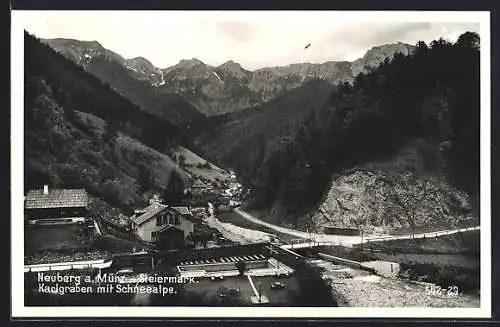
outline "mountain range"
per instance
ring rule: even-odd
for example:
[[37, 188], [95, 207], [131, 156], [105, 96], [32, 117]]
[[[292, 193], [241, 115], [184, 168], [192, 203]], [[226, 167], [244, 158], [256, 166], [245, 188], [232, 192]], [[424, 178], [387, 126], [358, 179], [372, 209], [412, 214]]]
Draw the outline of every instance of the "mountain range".
[[[300, 63], [276, 67], [267, 67], [251, 71], [245, 69], [239, 64], [230, 60], [216, 67], [208, 65], [196, 58], [180, 60], [178, 64], [162, 69], [156, 67], [149, 61], [142, 57], [126, 59], [95, 41], [81, 41], [66, 39], [44, 39], [42, 41], [108, 83], [120, 93], [126, 95], [135, 91], [114, 84], [123, 84], [123, 81], [117, 81], [118, 73], [109, 72], [105, 73], [98, 61], [105, 59], [107, 63], [116, 63], [127, 69], [119, 75], [122, 80], [127, 74], [142, 82], [147, 82], [155, 88], [157, 93], [165, 95], [178, 94], [207, 117], [232, 112], [264, 103], [290, 90], [297, 88], [312, 79], [320, 79], [332, 84], [344, 81], [352, 81], [355, 76], [377, 66], [385, 60], [393, 57], [395, 53], [409, 54], [414, 50], [414, 46], [401, 42], [373, 47], [362, 57], [352, 62], [344, 61], [330, 61], [320, 64]], [[193, 114], [191, 109], [180, 103], [177, 108], [184, 111], [176, 116], [186, 115], [185, 120], [178, 117], [173, 121], [190, 121], [200, 118]], [[141, 102], [137, 98], [135, 102]]]
[[[27, 129], [28, 169], [30, 180], [38, 178], [73, 184], [77, 172], [86, 169], [94, 174], [81, 174], [77, 183], [108, 199], [111, 204], [130, 207], [146, 196], [142, 186], [147, 184], [153, 169], [157, 188], [170, 189], [170, 179], [161, 181], [163, 168], [158, 169], [157, 162], [162, 158], [171, 172], [179, 169], [169, 156], [177, 143], [224, 168], [233, 168], [243, 184], [252, 190], [243, 206], [245, 210], [264, 212], [262, 219], [278, 224], [292, 225], [299, 229], [316, 228], [325, 221], [346, 227], [355, 227], [362, 223], [373, 229], [402, 228], [417, 224], [452, 226], [472, 215], [477, 218], [479, 138], [478, 35], [466, 33], [454, 44], [442, 39], [414, 46], [398, 43], [373, 47], [359, 60], [269, 67], [248, 71], [232, 60], [214, 68], [195, 58], [182, 60], [172, 67], [159, 69], [143, 57], [126, 59], [97, 43], [63, 39], [41, 40], [46, 47], [33, 46], [29, 73], [32, 78], [26, 87], [31, 111], [44, 124], [42, 129], [33, 124]], [[421, 185], [429, 196], [416, 213], [418, 219], [407, 213], [417, 208], [403, 205], [419, 193]], [[128, 149], [139, 142], [144, 152], [159, 155], [152, 159]], [[61, 158], [54, 144], [58, 142], [69, 144]], [[48, 114], [63, 125], [42, 119], [38, 107]], [[108, 140], [102, 144], [98, 131], [101, 125], [107, 126], [102, 135]], [[113, 142], [113, 129], [119, 133], [118, 142]], [[78, 139], [83, 133], [89, 136], [83, 144]], [[185, 179], [185, 171], [171, 176]], [[114, 173], [121, 174], [121, 178], [113, 178]]]
[[[97, 41], [81, 41], [61, 39], [55, 40], [40, 40], [46, 44], [51, 46], [54, 50], [80, 66], [87, 72], [95, 76], [108, 85], [114, 90], [145, 111], [176, 125], [181, 125], [204, 118], [204, 115], [178, 94], [165, 89], [152, 87], [147, 62], [139, 58], [128, 60], [117, 54], [102, 47]], [[145, 78], [144, 74], [149, 74], [149, 78]]]
[[175, 196], [191, 178], [166, 152], [181, 140], [179, 128], [145, 111], [114, 91], [110, 87], [75, 63], [60, 55], [34, 37], [25, 33], [24, 95], [24, 154], [25, 190], [40, 188], [45, 184], [55, 187], [84, 188], [94, 197], [105, 203], [104, 207], [131, 211], [138, 205], [146, 204], [153, 190]]

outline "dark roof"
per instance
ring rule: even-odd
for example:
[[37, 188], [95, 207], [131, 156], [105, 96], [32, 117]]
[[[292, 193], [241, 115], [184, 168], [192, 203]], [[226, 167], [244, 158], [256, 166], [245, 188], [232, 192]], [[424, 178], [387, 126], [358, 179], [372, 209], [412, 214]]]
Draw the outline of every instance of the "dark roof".
[[191, 187], [206, 188], [208, 185], [205, 183], [199, 180], [195, 180]]
[[179, 206], [175, 207], [170, 207], [180, 213], [182, 215], [190, 215], [192, 214], [189, 208], [185, 206]]
[[26, 209], [58, 208], [85, 207], [88, 205], [88, 195], [85, 189], [55, 189], [49, 190], [48, 194], [44, 194], [44, 190], [33, 190], [29, 191], [26, 197], [25, 204]]
[[333, 223], [327, 222], [323, 224], [322, 223], [322, 227], [327, 228], [336, 228], [346, 230], [359, 230], [358, 228], [354, 227], [343, 227]]
[[170, 224], [166, 225], [160, 226], [152, 230], [153, 231], [160, 232], [160, 233], [168, 231], [183, 232], [182, 230]]
[[133, 218], [133, 222], [138, 225], [140, 225], [144, 223], [150, 219], [168, 208], [168, 207], [169, 206], [158, 203], [154, 203], [144, 209], [145, 213], [136, 217]]

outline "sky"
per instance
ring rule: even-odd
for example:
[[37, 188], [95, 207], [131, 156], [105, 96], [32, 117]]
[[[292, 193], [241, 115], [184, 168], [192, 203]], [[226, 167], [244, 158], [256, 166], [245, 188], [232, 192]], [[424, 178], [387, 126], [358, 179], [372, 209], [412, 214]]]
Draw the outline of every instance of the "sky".
[[[164, 68], [175, 65], [182, 59], [196, 58], [211, 66], [217, 66], [229, 60], [237, 62], [249, 70], [272, 66], [283, 66], [294, 63], [320, 63], [328, 61], [346, 60], [351, 61], [363, 56], [365, 52], [374, 46], [390, 43], [403, 42], [413, 44], [420, 40], [427, 42], [443, 37], [453, 42], [465, 31], [480, 31], [479, 18], [472, 13], [450, 12], [433, 13], [429, 12], [340, 12], [336, 11], [308, 12], [293, 11], [283, 12], [213, 12], [125, 11], [100, 12], [96, 11], [31, 11], [20, 12], [24, 29], [40, 38], [67, 38], [97, 42], [126, 58], [145, 57], [157, 67]], [[310, 47], [305, 49], [310, 42]]]

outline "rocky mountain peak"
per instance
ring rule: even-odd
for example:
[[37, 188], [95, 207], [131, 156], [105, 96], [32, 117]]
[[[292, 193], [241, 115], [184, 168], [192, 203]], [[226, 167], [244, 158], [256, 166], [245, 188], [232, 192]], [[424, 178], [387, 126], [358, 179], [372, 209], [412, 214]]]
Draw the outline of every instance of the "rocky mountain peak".
[[387, 58], [391, 59], [397, 53], [402, 53], [403, 55], [407, 55], [413, 52], [415, 48], [414, 46], [401, 42], [397, 42], [397, 43], [375, 46], [368, 50], [363, 57], [356, 60], [352, 63], [352, 68], [353, 76], [355, 76], [362, 72], [366, 72], [367, 68], [371, 67], [375, 67], [379, 65]]
[[407, 54], [414, 50], [413, 46], [400, 42], [373, 47], [361, 58], [353, 62], [341, 61], [329, 61], [321, 63], [296, 63], [284, 66], [272, 67], [265, 67], [251, 71], [245, 69], [238, 63], [232, 60], [228, 60], [219, 66], [214, 67], [206, 64], [197, 58], [183, 59], [173, 66], [163, 69], [157, 68], [148, 60], [143, 57], [125, 59], [112, 51], [105, 49], [97, 41], [83, 41], [59, 39], [45, 41], [56, 50], [84, 67], [99, 57], [118, 62], [129, 70], [129, 74], [138, 79], [148, 81], [155, 87], [161, 87], [171, 92], [179, 94], [187, 99], [204, 114], [209, 116], [238, 110], [265, 102], [285, 92], [296, 88], [313, 79], [323, 80], [332, 84], [353, 79], [356, 75], [380, 64], [387, 58], [392, 58], [396, 52]]
[[217, 67], [219, 69], [236, 77], [241, 79], [247, 77], [247, 75], [251, 73], [249, 72], [243, 68], [240, 64], [233, 61], [233, 60], [229, 60]]
[[398, 52], [400, 52], [405, 55], [406, 55], [412, 52], [415, 47], [411, 45], [401, 42], [396, 42], [398, 43], [388, 44], [373, 47], [367, 51], [363, 58], [372, 57], [370, 56], [379, 55], [393, 55]]
[[117, 61], [121, 64], [125, 64], [125, 60], [123, 57], [116, 53], [103, 47], [98, 41], [83, 41], [71, 39], [58, 38], [54, 39], [41, 39], [41, 42], [46, 44], [53, 48], [55, 51], [60, 53], [78, 64], [85, 66], [96, 57], [103, 57], [108, 59]]
[[153, 68], [154, 66], [150, 61], [143, 57], [136, 57], [134, 58], [128, 59], [126, 60], [127, 64], [133, 65], [137, 65], [149, 67]]
[[233, 61], [234, 60], [229, 60], [222, 64], [223, 65], [218, 66], [218, 68], [225, 69], [243, 69], [240, 64]]
[[132, 71], [133, 76], [141, 80], [146, 80], [150, 81], [154, 85], [161, 82], [161, 71], [150, 62], [150, 61], [143, 57], [137, 57], [125, 60], [125, 67], [131, 71]]
[[204, 65], [204, 63], [200, 60], [196, 58], [193, 58], [189, 59], [181, 59], [178, 64], [173, 67], [184, 69], [189, 69], [194, 67], [198, 65]]

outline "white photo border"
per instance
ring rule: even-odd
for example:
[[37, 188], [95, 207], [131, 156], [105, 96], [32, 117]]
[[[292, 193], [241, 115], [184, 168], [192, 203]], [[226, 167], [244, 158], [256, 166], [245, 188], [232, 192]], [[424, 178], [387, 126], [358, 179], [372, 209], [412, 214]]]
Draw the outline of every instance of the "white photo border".
[[[490, 49], [490, 12], [486, 11], [281, 11], [192, 11], [183, 12], [149, 11], [154, 15], [171, 14], [172, 19], [186, 19], [184, 15], [190, 15], [190, 19], [203, 19], [210, 15], [222, 20], [273, 19], [318, 21], [318, 16], [349, 21], [378, 22], [400, 21], [409, 22], [471, 22], [480, 24], [481, 49], [480, 54], [480, 87], [481, 101], [480, 124], [480, 214], [481, 231], [480, 235], [481, 251], [480, 308], [404, 308], [318, 307], [147, 307], [71, 307], [71, 311], [66, 307], [25, 307], [24, 302], [24, 278], [23, 265], [24, 249], [23, 216], [24, 154], [23, 127], [24, 69], [24, 23], [29, 15], [35, 15], [42, 11], [32, 11], [12, 10], [11, 15], [11, 96], [11, 247], [11, 314], [12, 318], [47, 317], [69, 318], [74, 317], [118, 317], [207, 318], [237, 317], [268, 318], [304, 317], [311, 318], [365, 318], [491, 318], [491, 172], [490, 149], [491, 140], [490, 121], [491, 110], [490, 101], [491, 88]], [[144, 11], [119, 11], [116, 18], [134, 16]], [[57, 13], [64, 15], [64, 10]]]

